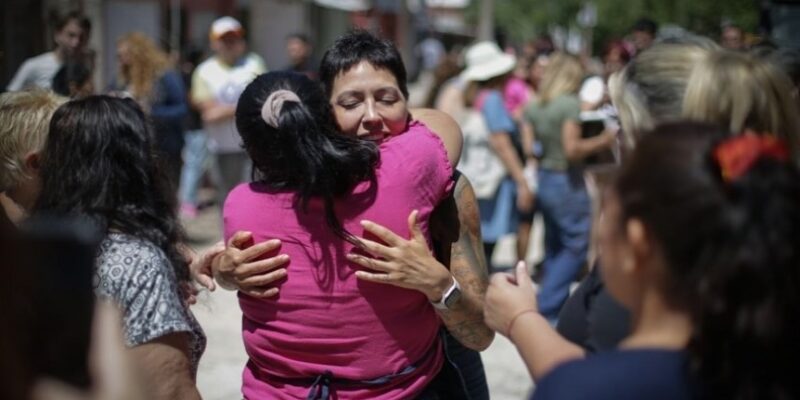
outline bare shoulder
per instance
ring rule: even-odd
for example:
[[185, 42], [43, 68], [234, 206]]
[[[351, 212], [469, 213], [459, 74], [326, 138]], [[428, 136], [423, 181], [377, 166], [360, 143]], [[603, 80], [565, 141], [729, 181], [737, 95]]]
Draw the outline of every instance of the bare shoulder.
[[448, 153], [448, 158], [453, 166], [457, 164], [460, 157], [463, 140], [461, 129], [457, 122], [449, 115], [441, 111], [433, 109], [418, 108], [409, 110], [413, 119], [419, 120], [429, 127], [444, 143]]

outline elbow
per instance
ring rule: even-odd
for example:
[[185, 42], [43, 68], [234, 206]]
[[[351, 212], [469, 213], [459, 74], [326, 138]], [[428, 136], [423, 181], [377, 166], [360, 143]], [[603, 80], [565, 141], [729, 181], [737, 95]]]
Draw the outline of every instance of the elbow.
[[490, 345], [492, 344], [495, 337], [495, 332], [484, 324], [479, 328], [479, 333], [476, 337], [471, 340], [467, 341], [458, 341], [465, 347], [478, 352], [482, 352], [489, 348]]
[[582, 157], [584, 156], [580, 153], [576, 147], [569, 146], [571, 147], [566, 147], [564, 150], [564, 155], [568, 162], [572, 163], [581, 161]]
[[495, 332], [489, 328], [485, 326], [486, 332], [482, 337], [475, 345], [472, 349], [476, 351], [481, 352], [489, 348], [490, 345], [492, 344], [495, 337]]

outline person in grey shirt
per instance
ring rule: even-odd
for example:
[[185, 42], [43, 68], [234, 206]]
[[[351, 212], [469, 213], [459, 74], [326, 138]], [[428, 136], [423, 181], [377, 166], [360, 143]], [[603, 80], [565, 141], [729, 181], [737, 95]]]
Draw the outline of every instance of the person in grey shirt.
[[33, 88], [51, 89], [52, 79], [67, 58], [75, 57], [82, 54], [82, 48], [85, 43], [84, 37], [86, 33], [86, 27], [90, 26], [88, 19], [77, 11], [67, 14], [56, 23], [54, 38], [56, 46], [54, 50], [26, 60], [18, 70], [6, 88], [7, 91], [18, 91]]

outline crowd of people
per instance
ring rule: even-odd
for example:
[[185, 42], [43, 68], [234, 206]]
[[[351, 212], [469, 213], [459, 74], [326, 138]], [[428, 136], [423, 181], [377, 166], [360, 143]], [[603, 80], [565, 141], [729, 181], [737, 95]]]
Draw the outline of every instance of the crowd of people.
[[[244, 399], [488, 399], [490, 395], [480, 355], [499, 333], [512, 340], [535, 383], [534, 399], [719, 399], [800, 398], [791, 371], [800, 348], [790, 335], [800, 330], [800, 242], [800, 157], [797, 53], [760, 45], [746, 50], [740, 27], [725, 26], [720, 44], [692, 33], [660, 39], [656, 23], [641, 19], [627, 39], [608, 42], [599, 62], [559, 49], [548, 38], [537, 39], [520, 59], [489, 40], [469, 45], [460, 64], [426, 38], [426, 68], [440, 68], [422, 109], [410, 104], [407, 69], [395, 44], [367, 31], [353, 30], [336, 39], [314, 66], [309, 38], [298, 33], [287, 38], [290, 65], [273, 73], [246, 45], [243, 26], [233, 17], [218, 18], [209, 26], [210, 58], [194, 50], [178, 63], [144, 34], [132, 32], [117, 40], [118, 72], [103, 92], [92, 87], [93, 52], [88, 48], [89, 20], [74, 12], [56, 24], [55, 50], [25, 62], [0, 98], [0, 246], [7, 262], [3, 304], [14, 304], [1, 337], [1, 398], [200, 399], [195, 379], [207, 338], [191, 310], [198, 288], [236, 290], [242, 314], [242, 339], [248, 359], [241, 376]], [[201, 209], [198, 190], [207, 172], [222, 210], [223, 241], [198, 253], [190, 251], [182, 223]], [[538, 212], [544, 221], [544, 255], [535, 284], [526, 259], [533, 217]], [[509, 233], [517, 233], [516, 267], [491, 265], [497, 242]]]

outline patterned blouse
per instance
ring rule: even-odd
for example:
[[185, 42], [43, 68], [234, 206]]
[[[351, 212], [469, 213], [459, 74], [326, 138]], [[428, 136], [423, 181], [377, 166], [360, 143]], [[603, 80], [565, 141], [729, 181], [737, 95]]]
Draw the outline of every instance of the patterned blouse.
[[200, 357], [205, 349], [206, 341], [204, 333], [180, 293], [174, 269], [162, 250], [150, 242], [127, 234], [111, 233], [101, 242], [93, 284], [97, 297], [110, 299], [117, 303], [123, 312], [124, 328], [127, 346], [132, 347], [146, 343], [168, 334], [178, 332], [186, 332], [190, 334], [190, 358], [192, 365], [192, 373], [195, 377]]

